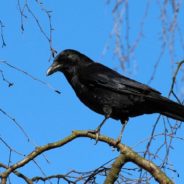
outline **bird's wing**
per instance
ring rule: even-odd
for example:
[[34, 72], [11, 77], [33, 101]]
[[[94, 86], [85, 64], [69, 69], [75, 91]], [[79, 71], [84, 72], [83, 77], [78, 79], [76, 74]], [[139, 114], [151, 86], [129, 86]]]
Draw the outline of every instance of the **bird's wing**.
[[160, 92], [156, 91], [155, 89], [151, 88], [148, 86], [143, 84], [136, 81], [123, 76], [111, 69], [101, 64], [97, 63], [92, 63], [86, 67], [82, 68], [79, 72], [79, 80], [86, 85], [107, 88], [110, 90], [120, 93], [136, 94], [136, 95], [140, 94], [142, 95], [143, 94], [160, 95]]

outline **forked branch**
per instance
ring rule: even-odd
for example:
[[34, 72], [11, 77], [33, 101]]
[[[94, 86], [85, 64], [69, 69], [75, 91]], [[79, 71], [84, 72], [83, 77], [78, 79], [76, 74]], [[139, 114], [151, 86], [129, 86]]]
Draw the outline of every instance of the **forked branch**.
[[[116, 178], [112, 179], [112, 184], [116, 179], [121, 169], [125, 162], [131, 162], [146, 170], [148, 172], [153, 176], [155, 180], [162, 184], [173, 184], [173, 182], [168, 178], [164, 172], [163, 173], [159, 167], [158, 167], [153, 163], [137, 154], [137, 153], [127, 146], [121, 143], [117, 144], [117, 141], [113, 139], [106, 136], [100, 135], [99, 137], [99, 141], [103, 142], [115, 148], [121, 152], [121, 154], [116, 160], [113, 164], [108, 176], [106, 180], [108, 179], [112, 173], [112, 172], [117, 174], [111, 176]], [[29, 154], [23, 159], [7, 168], [0, 176], [2, 180], [2, 184], [6, 184], [7, 178], [9, 175], [19, 168], [23, 167], [25, 165], [46, 151], [61, 147], [77, 138], [81, 137], [85, 137], [96, 140], [96, 135], [92, 133], [89, 133], [89, 131], [73, 131], [72, 134], [65, 138], [61, 140], [51, 143], [49, 143], [43, 146], [38, 147]]]

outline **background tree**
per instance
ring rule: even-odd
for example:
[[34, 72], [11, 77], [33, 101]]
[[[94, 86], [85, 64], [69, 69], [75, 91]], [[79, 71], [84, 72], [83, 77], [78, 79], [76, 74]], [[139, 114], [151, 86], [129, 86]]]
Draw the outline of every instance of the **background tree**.
[[[183, 183], [184, 179], [182, 163], [183, 145], [183, 130], [181, 123], [156, 115], [147, 115], [130, 119], [123, 136], [122, 145], [115, 146], [112, 138], [107, 140], [107, 136], [116, 139], [120, 129], [120, 123], [110, 119], [101, 131], [102, 135], [98, 144], [94, 145], [94, 135], [88, 134], [84, 131], [71, 131], [94, 129], [101, 121], [103, 117], [92, 112], [80, 103], [66, 81], [57, 74], [49, 79], [45, 77], [45, 72], [50, 64], [49, 62], [56, 53], [66, 48], [72, 48], [82, 52], [123, 74], [150, 85], [176, 101], [182, 103], [184, 91], [183, 84], [183, 55], [184, 51], [183, 34], [184, 11], [181, 0], [163, 1], [144, 1], [139, 2], [124, 0], [102, 2], [97, 1], [54, 1], [50, 2], [40, 1], [19, 0], [12, 2], [8, 1], [1, 3], [0, 20], [1, 49], [0, 53], [1, 95], [0, 116], [1, 120], [0, 137], [0, 153], [1, 157], [0, 164], [1, 182], [18, 183], [33, 183], [46, 181], [48, 183], [96, 183], [113, 183], [116, 179], [116, 183], [154, 183], [156, 179], [161, 183], [171, 183], [168, 177], [175, 183]], [[156, 164], [159, 168], [145, 161], [144, 158]], [[80, 137], [87, 137], [92, 139], [84, 139]], [[51, 142], [55, 143], [46, 145]]]

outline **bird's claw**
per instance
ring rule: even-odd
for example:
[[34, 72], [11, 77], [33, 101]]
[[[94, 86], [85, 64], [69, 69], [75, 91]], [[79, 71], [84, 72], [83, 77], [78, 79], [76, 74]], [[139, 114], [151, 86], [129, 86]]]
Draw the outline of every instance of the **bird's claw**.
[[100, 133], [100, 129], [98, 128], [94, 130], [89, 130], [88, 133], [91, 133], [96, 135], [95, 141], [96, 139], [95, 144], [95, 146], [98, 142]]
[[115, 143], [115, 147], [116, 146], [120, 143], [121, 143], [121, 137], [118, 137], [118, 138]]
[[109, 117], [111, 116], [109, 114], [105, 116], [105, 118], [95, 130], [92, 130], [88, 131], [88, 132], [96, 135], [96, 139], [95, 146], [98, 142], [101, 128]]

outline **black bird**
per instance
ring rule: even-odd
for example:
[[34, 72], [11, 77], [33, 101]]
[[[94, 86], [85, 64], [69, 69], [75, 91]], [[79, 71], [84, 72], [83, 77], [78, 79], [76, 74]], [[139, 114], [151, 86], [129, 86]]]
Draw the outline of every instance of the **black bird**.
[[161, 96], [161, 93], [154, 89], [148, 86], [126, 77], [121, 75], [115, 71], [99, 63], [95, 62], [88, 57], [81, 53], [75, 50], [67, 49], [62, 52], [56, 56], [53, 63], [47, 71], [47, 76], [59, 71], [63, 73], [75, 92], [79, 99], [87, 106], [94, 111], [101, 114], [106, 117], [96, 130], [99, 132], [101, 127], [108, 118], [112, 118], [118, 120], [120, 120], [123, 125], [128, 121], [129, 117], [133, 117], [145, 114], [159, 113], [166, 116], [180, 121], [184, 121], [184, 106], [172, 101], [165, 97]]

